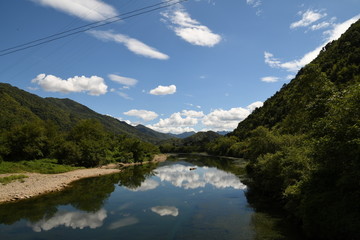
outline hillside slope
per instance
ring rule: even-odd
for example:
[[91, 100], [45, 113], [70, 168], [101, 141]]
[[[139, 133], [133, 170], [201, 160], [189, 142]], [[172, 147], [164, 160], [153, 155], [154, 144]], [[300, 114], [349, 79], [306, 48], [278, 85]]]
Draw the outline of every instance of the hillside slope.
[[68, 130], [72, 128], [79, 120], [86, 119], [94, 119], [99, 121], [104, 126], [107, 131], [119, 134], [126, 134], [132, 137], [138, 138], [144, 141], [155, 143], [167, 138], [167, 135], [159, 133], [160, 134], [147, 134], [146, 132], [140, 131], [134, 127], [126, 123], [109, 116], [103, 115], [95, 112], [87, 107], [69, 99], [43, 98], [12, 86], [10, 84], [0, 83], [0, 105], [2, 106], [0, 110], [0, 125], [2, 129], [7, 129], [16, 124], [20, 124], [34, 120], [50, 120], [56, 123], [61, 129]]
[[263, 107], [257, 109], [246, 119], [239, 123], [238, 127], [234, 130], [233, 134], [241, 138], [248, 136], [249, 132], [259, 126], [264, 126], [268, 128], [280, 128], [285, 132], [293, 133], [306, 132], [311, 128], [311, 122], [317, 119], [324, 117], [329, 110], [326, 105], [326, 102], [339, 93], [355, 86], [359, 83], [360, 61], [360, 22], [358, 21], [338, 40], [330, 43], [326, 46], [315, 60], [299, 71], [296, 77], [273, 96], [264, 102]]

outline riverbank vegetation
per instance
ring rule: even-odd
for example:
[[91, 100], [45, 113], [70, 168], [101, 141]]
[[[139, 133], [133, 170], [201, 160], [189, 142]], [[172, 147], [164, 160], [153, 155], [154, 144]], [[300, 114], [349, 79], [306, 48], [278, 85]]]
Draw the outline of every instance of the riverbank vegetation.
[[47, 158], [28, 161], [30, 160], [16, 161], [18, 162], [2, 161], [0, 164], [0, 174], [11, 173], [19, 173], [32, 172], [46, 174], [51, 174], [62, 173], [75, 170], [77, 169], [81, 169], [83, 167], [77, 167], [61, 164], [59, 164], [57, 159], [45, 159]]
[[23, 181], [23, 179], [29, 177], [25, 175], [20, 174], [22, 175], [12, 175], [4, 177], [0, 177], [0, 183], [4, 185], [8, 184], [8, 183], [19, 180], [19, 181]]
[[[159, 153], [158, 147], [146, 142], [123, 135], [106, 132], [101, 123], [95, 120], [81, 120], [72, 128], [68, 131], [60, 131], [58, 126], [54, 122], [38, 120], [34, 120], [23, 124], [14, 125], [7, 129], [0, 132], [0, 162], [5, 161], [0, 164], [0, 169], [4, 169], [8, 168], [8, 171], [12, 171], [17, 168], [23, 168], [27, 170], [42, 171], [56, 173], [73, 169], [65, 166], [86, 167], [93, 167], [110, 163], [117, 162], [127, 163], [147, 161], [152, 159], [155, 154]], [[56, 163], [52, 160], [32, 161], [38, 159], [43, 159], [46, 158], [56, 159]], [[8, 161], [13, 163], [10, 167]], [[54, 164], [60, 164], [55, 166]]]

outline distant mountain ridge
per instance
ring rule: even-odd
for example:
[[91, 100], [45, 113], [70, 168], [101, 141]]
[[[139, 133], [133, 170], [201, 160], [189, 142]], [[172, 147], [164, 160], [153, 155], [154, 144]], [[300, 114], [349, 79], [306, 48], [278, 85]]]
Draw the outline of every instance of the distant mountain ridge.
[[147, 135], [148, 136], [161, 140], [164, 140], [172, 138], [172, 136], [170, 136], [167, 134], [158, 132], [147, 127], [143, 125], [139, 124], [140, 125], [135, 126], [136, 129], [141, 132]]
[[168, 133], [169, 136], [170, 134], [170, 136], [183, 139], [193, 135], [197, 133], [193, 131], [189, 132], [185, 132], [178, 134]]
[[212, 131], [208, 131], [206, 132], [200, 132], [196, 133], [184, 138], [174, 138], [167, 140], [163, 141], [160, 146], [161, 151], [170, 153], [171, 152], [179, 152], [183, 153], [190, 152], [202, 152], [206, 151], [207, 147], [208, 144], [221, 137], [222, 135]]
[[86, 119], [96, 119], [104, 126], [107, 131], [119, 134], [125, 134], [152, 143], [156, 143], [169, 138], [166, 134], [158, 133], [152, 130], [143, 131], [143, 129], [134, 127], [124, 122], [112, 117], [98, 113], [83, 105], [67, 98], [63, 99], [53, 98], [42, 98], [36, 95], [20, 89], [9, 84], [4, 83], [0, 83], [0, 103], [1, 107], [0, 112], [0, 127], [3, 129], [7, 129], [14, 125], [36, 120], [50, 120], [56, 123], [61, 129], [68, 130], [72, 128], [79, 120]]
[[[178, 138], [179, 138], [183, 139], [191, 136], [197, 134], [195, 131], [190, 131], [192, 132], [186, 132], [178, 134], [168, 133], [168, 135]], [[227, 131], [217, 131], [216, 133], [224, 136], [225, 135], [231, 132]], [[212, 132], [214, 131], [209, 131]]]

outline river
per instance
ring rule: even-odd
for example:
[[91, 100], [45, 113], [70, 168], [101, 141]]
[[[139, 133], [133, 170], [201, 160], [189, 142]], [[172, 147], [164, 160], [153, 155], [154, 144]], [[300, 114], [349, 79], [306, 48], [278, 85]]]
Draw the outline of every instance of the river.
[[190, 155], [173, 157], [163, 163], [129, 167], [121, 173], [101, 177], [80, 180], [64, 191], [14, 203], [0, 204], [0, 239], [13, 240], [35, 240], [50, 239], [54, 240], [91, 239], [190, 239], [194, 240], [201, 239], [211, 240], [220, 239], [259, 240], [263, 239], [274, 240], [286, 239], [291, 240], [304, 239], [294, 230], [284, 226], [284, 220], [267, 212], [258, 210], [248, 202], [246, 195], [247, 187], [241, 181], [244, 171], [244, 161], [240, 159], [234, 160]]

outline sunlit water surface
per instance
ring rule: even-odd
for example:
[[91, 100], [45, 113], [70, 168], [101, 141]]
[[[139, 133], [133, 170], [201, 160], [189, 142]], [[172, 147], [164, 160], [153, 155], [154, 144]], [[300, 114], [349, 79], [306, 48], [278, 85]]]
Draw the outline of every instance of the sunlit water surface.
[[212, 159], [204, 157], [187, 157], [174, 159], [158, 165], [149, 165], [129, 168], [120, 174], [116, 174], [97, 178], [85, 179], [77, 182], [70, 188], [62, 192], [46, 195], [38, 198], [10, 204], [0, 205], [0, 239], [30, 239], [34, 240], [51, 239], [151, 239], [207, 239], [296, 239], [285, 235], [275, 228], [276, 220], [263, 213], [255, 212], [253, 208], [249, 206], [245, 195], [246, 187], [240, 180], [238, 176], [243, 172], [242, 168], [227, 160]]

